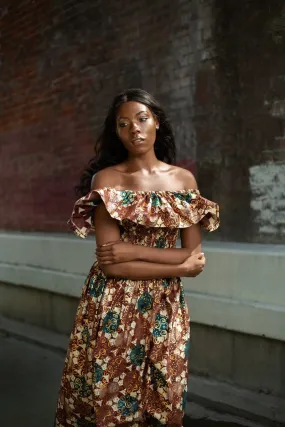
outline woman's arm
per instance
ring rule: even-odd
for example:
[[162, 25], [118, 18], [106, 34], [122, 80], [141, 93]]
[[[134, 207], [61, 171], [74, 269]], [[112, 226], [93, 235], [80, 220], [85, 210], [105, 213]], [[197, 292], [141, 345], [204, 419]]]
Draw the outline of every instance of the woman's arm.
[[[182, 264], [176, 266], [163, 264], [159, 264], [137, 261], [133, 261], [129, 262], [125, 262], [117, 264], [113, 264], [101, 265], [102, 270], [107, 277], [113, 277], [137, 280], [157, 279], [171, 277], [182, 277], [187, 273]], [[104, 204], [102, 203], [97, 207], [94, 219], [95, 231], [97, 244], [102, 245], [107, 244], [110, 242], [120, 240], [120, 233], [117, 221], [112, 218], [107, 211]]]
[[165, 278], [182, 277], [187, 276], [186, 271], [182, 264], [176, 266], [163, 264], [157, 264], [145, 262], [137, 261], [131, 261], [131, 262], [112, 264], [101, 266], [102, 270], [107, 277], [126, 278], [124, 279], [138, 280], [161, 279]]
[[197, 243], [200, 236], [200, 229], [199, 225], [194, 225], [189, 228], [182, 230], [181, 237], [182, 248], [160, 248], [148, 247], [127, 242], [114, 242], [104, 246], [97, 246], [96, 254], [98, 259], [101, 264], [108, 264], [132, 261], [143, 261], [153, 263], [177, 265], [184, 262], [192, 254], [201, 252], [202, 251], [197, 249], [202, 246]]

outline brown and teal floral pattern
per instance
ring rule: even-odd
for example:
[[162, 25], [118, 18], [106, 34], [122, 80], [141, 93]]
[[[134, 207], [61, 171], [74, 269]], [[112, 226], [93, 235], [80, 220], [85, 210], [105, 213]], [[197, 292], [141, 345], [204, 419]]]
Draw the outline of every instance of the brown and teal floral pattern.
[[168, 318], [165, 316], [159, 313], [157, 313], [155, 319], [155, 326], [153, 330], [153, 335], [156, 337], [165, 337], [167, 336], [168, 326]]
[[139, 312], [144, 313], [145, 313], [152, 309], [153, 303], [153, 298], [149, 292], [144, 292], [140, 297], [138, 301], [138, 308]]
[[111, 216], [121, 222], [128, 219], [134, 223], [149, 227], [185, 228], [195, 224], [200, 223], [202, 227], [209, 231], [213, 231], [217, 229], [219, 225], [219, 206], [215, 203], [204, 198], [200, 194], [199, 190], [164, 191], [141, 191], [119, 190], [112, 188], [105, 188], [92, 191], [86, 196], [76, 201], [72, 215], [68, 223], [70, 227], [75, 233], [84, 238], [93, 228], [93, 220], [94, 210], [102, 198], [108, 211]]
[[96, 277], [92, 277], [89, 283], [88, 291], [91, 296], [98, 297], [103, 293], [106, 283], [106, 279], [104, 276], [98, 277], [94, 276]]
[[102, 327], [104, 332], [107, 333], [112, 333], [116, 331], [117, 330], [120, 323], [120, 318], [119, 314], [115, 312], [109, 311], [105, 317], [103, 321]]
[[[183, 286], [179, 278], [136, 281], [124, 279], [106, 278], [95, 261], [84, 284], [66, 357], [58, 401], [56, 416], [56, 427], [106, 427], [120, 425], [135, 427], [146, 426], [161, 426], [165, 425], [181, 427], [187, 395], [187, 360], [190, 342], [190, 333], [188, 309], [185, 300]], [[197, 190], [145, 192], [104, 188], [92, 192], [76, 202], [69, 224], [78, 236], [85, 237], [93, 228], [93, 216], [97, 205], [103, 201], [110, 215], [119, 222], [122, 241], [128, 241], [136, 244], [164, 249], [175, 247], [178, 236], [179, 228], [184, 228], [200, 222], [202, 226], [211, 231], [215, 230], [219, 223], [218, 205], [201, 197]]]
[[121, 398], [118, 402], [118, 408], [120, 412], [123, 416], [127, 417], [134, 414], [138, 411], [139, 407], [139, 403], [137, 399], [129, 394], [126, 394], [125, 396]]
[[136, 344], [131, 351], [130, 357], [131, 363], [135, 366], [141, 366], [145, 359], [145, 354], [146, 354], [145, 350], [145, 346], [141, 344]]
[[134, 193], [133, 191], [127, 191], [123, 190], [122, 193], [122, 206], [128, 206], [132, 204], [133, 203], [135, 198]]

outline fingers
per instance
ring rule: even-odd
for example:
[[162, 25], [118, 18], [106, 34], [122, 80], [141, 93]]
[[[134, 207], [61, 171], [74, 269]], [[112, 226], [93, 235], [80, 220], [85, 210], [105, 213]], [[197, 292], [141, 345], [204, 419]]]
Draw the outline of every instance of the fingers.
[[112, 254], [114, 251], [114, 245], [111, 245], [110, 243], [110, 245], [102, 247], [97, 247], [95, 253], [101, 256], [106, 256]]
[[100, 246], [97, 247], [103, 249], [105, 248], [108, 248], [108, 246], [111, 246], [115, 243], [113, 242], [110, 242], [106, 243]]
[[202, 252], [198, 254], [197, 253], [197, 257], [198, 259], [205, 258], [205, 256], [203, 252]]
[[204, 255], [204, 253], [200, 253], [195, 255], [196, 256], [196, 260], [197, 264], [203, 263], [204, 265], [206, 261], [205, 253]]
[[100, 254], [111, 253], [113, 250], [116, 244], [120, 243], [124, 243], [120, 241], [112, 241], [96, 247], [96, 253]]
[[97, 249], [95, 252], [96, 257], [99, 264], [104, 264], [108, 262], [114, 262], [115, 260], [114, 253], [113, 255], [112, 251], [102, 251]]
[[101, 254], [107, 253], [112, 251], [113, 245], [109, 244], [111, 245], [98, 247], [96, 249], [96, 253], [103, 253]]
[[102, 264], [103, 263], [110, 262], [114, 262], [114, 258], [111, 256], [98, 256], [97, 254], [97, 258], [98, 262]]
[[194, 254], [189, 257], [190, 258], [192, 258], [193, 260], [193, 258], [198, 260], [199, 259], [205, 258], [205, 254], [202, 252], [200, 253]]
[[206, 261], [205, 257], [198, 259], [197, 262], [197, 268], [201, 270], [202, 272], [204, 268], [205, 267]]
[[96, 250], [95, 254], [98, 261], [100, 263], [107, 261], [113, 261], [114, 263], [114, 255], [110, 252], [97, 252]]
[[101, 265], [112, 264], [115, 262], [107, 259], [105, 260], [96, 259], [98, 260], [98, 264]]
[[102, 249], [107, 247], [110, 246], [114, 245], [118, 243], [124, 243], [120, 240], [116, 240], [118, 241], [111, 241], [99, 246], [97, 246], [97, 248], [101, 248]]

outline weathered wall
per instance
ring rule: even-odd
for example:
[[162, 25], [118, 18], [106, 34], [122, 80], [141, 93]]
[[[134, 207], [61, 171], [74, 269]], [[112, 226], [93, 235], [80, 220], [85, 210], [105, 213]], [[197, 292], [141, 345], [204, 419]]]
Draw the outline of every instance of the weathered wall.
[[[212, 62], [212, 72], [207, 68], [207, 78], [211, 83], [210, 93], [212, 97], [210, 118], [202, 129], [210, 142], [204, 143], [198, 137], [197, 152], [198, 167], [204, 175], [200, 180], [203, 187], [212, 186], [212, 192], [219, 200], [223, 217], [223, 237], [231, 236], [232, 240], [275, 242], [285, 242], [285, 220], [284, 203], [285, 199], [284, 174], [285, 149], [284, 134], [285, 62], [284, 58], [285, 36], [285, 11], [284, 2], [278, 0], [258, 2], [247, 0], [237, 2], [225, 0], [216, 0], [213, 10], [214, 17], [213, 40], [215, 47], [216, 58]], [[212, 152], [216, 152], [216, 160], [208, 159]]]
[[164, 105], [172, 121], [177, 139], [179, 163], [196, 171], [201, 190], [208, 197], [217, 200], [221, 205], [222, 228], [208, 239], [247, 241], [279, 242], [285, 239], [284, 186], [279, 177], [284, 171], [284, 115], [285, 84], [284, 61], [284, 0], [257, 2], [249, 0], [214, 0], [138, 1], [128, 2], [89, 0], [16, 1], [0, 0], [0, 69], [1, 185], [0, 228], [8, 230], [41, 231], [64, 231], [74, 198], [73, 189], [81, 169], [92, 154], [92, 147], [110, 101], [117, 92], [128, 87], [141, 87], [154, 93]]
[[4, 184], [1, 190], [2, 201], [0, 215], [2, 228], [22, 230], [65, 230], [65, 224], [72, 207], [73, 187], [77, 182], [79, 172], [91, 156], [93, 143], [108, 106], [115, 94], [128, 87], [141, 87], [155, 93], [165, 106], [171, 116], [180, 148], [180, 155], [186, 167], [192, 166], [195, 157], [197, 141], [191, 121], [193, 114], [193, 92], [196, 70], [201, 60], [203, 49], [204, 26], [210, 25], [211, 9], [198, 1], [190, 2], [182, 0], [178, 3], [170, 1], [139, 1], [122, 3], [112, 0], [106, 2], [87, 0], [78, 2], [74, 0], [42, 1], [2, 2], [1, 15], [1, 95], [2, 101], [0, 116], [2, 132], [1, 179]]

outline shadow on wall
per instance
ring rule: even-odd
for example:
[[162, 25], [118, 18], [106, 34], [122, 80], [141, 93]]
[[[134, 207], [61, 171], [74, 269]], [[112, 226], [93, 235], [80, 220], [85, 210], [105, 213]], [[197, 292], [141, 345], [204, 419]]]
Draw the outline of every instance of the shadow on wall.
[[[285, 188], [284, 184], [285, 116], [285, 59], [284, 55], [285, 39], [285, 9], [283, 0], [259, 3], [243, 0], [237, 3], [225, 0], [217, 0], [213, 3], [214, 25], [212, 39], [214, 54], [211, 60], [205, 62], [199, 73], [201, 81], [196, 88], [197, 112], [205, 100], [198, 94], [203, 86], [207, 88], [207, 99], [209, 112], [202, 122], [197, 118], [196, 122], [198, 138], [197, 151], [198, 179], [202, 190], [210, 187], [211, 196], [220, 203], [221, 210], [222, 226], [218, 237], [228, 240], [256, 242], [277, 243], [284, 241], [285, 235]], [[210, 158], [209, 152], [215, 152], [214, 159]]]

